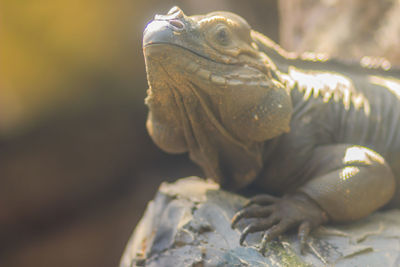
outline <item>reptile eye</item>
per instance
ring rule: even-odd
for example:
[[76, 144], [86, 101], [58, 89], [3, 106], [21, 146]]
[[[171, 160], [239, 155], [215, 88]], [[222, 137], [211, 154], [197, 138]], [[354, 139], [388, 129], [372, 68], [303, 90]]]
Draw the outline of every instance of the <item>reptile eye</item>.
[[228, 45], [230, 42], [230, 34], [227, 28], [223, 27], [222, 27], [218, 29], [216, 33], [216, 39], [218, 42], [220, 44], [224, 46]]

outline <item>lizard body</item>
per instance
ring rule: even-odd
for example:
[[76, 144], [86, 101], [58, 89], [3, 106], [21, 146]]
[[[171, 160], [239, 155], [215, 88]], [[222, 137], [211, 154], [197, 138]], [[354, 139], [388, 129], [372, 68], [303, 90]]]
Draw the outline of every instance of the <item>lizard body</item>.
[[147, 125], [148, 130], [155, 143], [165, 151], [173, 153], [189, 153], [191, 159], [201, 166], [207, 175], [228, 189], [240, 189], [251, 184], [274, 196], [257, 196], [250, 202], [260, 205], [245, 207], [233, 218], [233, 225], [243, 217], [255, 217], [260, 218], [244, 229], [241, 241], [251, 232], [265, 230], [262, 249], [268, 241], [292, 227], [299, 226], [299, 235], [303, 244], [309, 231], [320, 224], [330, 221], [344, 222], [362, 218], [384, 205], [400, 206], [400, 71], [388, 69], [388, 61], [383, 61], [382, 69], [368, 69], [364, 67], [345, 64], [329, 59], [327, 55], [308, 53], [299, 56], [285, 51], [265, 36], [251, 29], [243, 18], [228, 12], [219, 12], [187, 17], [179, 8], [175, 7], [166, 15], [159, 15], [146, 27], [143, 43], [149, 87], [146, 103], [150, 109]]

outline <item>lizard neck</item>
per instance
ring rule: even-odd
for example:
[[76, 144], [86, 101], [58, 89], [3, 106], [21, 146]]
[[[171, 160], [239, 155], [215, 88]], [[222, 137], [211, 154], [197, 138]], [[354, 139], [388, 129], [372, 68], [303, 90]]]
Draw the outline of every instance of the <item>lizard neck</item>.
[[292, 97], [292, 102], [295, 113], [306, 102], [313, 98], [324, 103], [332, 103], [330, 102], [340, 103], [347, 112], [352, 107], [356, 110], [360, 110], [364, 112], [366, 116], [369, 116], [371, 107], [368, 100], [361, 90], [360, 92], [353, 83], [352, 79], [336, 70], [350, 67], [337, 61], [329, 61], [329, 55], [321, 53], [304, 53], [299, 55], [295, 53], [286, 51], [273, 41], [259, 33], [255, 32], [252, 35], [259, 50], [263, 55], [265, 63], [270, 67], [272, 76], [283, 84], [289, 92]]

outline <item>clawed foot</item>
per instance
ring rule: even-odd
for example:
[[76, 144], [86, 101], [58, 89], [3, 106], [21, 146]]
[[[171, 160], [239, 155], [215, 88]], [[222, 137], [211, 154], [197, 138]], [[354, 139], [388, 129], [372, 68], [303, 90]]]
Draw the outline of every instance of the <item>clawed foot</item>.
[[312, 200], [302, 193], [298, 193], [291, 195], [287, 195], [281, 198], [268, 195], [259, 195], [252, 198], [249, 201], [241, 210], [236, 213], [232, 219], [231, 225], [233, 229], [242, 218], [256, 218], [256, 220], [249, 224], [243, 231], [240, 238], [240, 244], [242, 245], [248, 234], [256, 232], [265, 231], [262, 238], [260, 252], [264, 255], [267, 243], [293, 228], [298, 227], [298, 235], [300, 242], [300, 247], [301, 253], [303, 253], [307, 243], [308, 236], [311, 230], [328, 221], [327, 214]]

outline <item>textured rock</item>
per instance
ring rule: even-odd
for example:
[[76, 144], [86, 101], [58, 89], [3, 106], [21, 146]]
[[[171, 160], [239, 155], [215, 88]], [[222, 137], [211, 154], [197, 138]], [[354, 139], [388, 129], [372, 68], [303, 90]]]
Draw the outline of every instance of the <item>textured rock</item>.
[[246, 246], [239, 246], [239, 237], [244, 225], [242, 221], [237, 229], [231, 229], [230, 220], [234, 213], [245, 203], [246, 199], [235, 194], [220, 190], [217, 184], [194, 177], [179, 180], [173, 184], [163, 183], [153, 201], [149, 203], [144, 215], [135, 230], [126, 248], [121, 261], [121, 267], [134, 266], [306, 266], [325, 266], [330, 263], [339, 266], [400, 266], [400, 210], [394, 210], [375, 213], [367, 218], [351, 224], [321, 227], [313, 233], [309, 241], [308, 252], [304, 255], [299, 254], [299, 243], [295, 234], [282, 236], [279, 241], [275, 241], [268, 245], [265, 258], [257, 251], [261, 233], [250, 234], [247, 239]]

